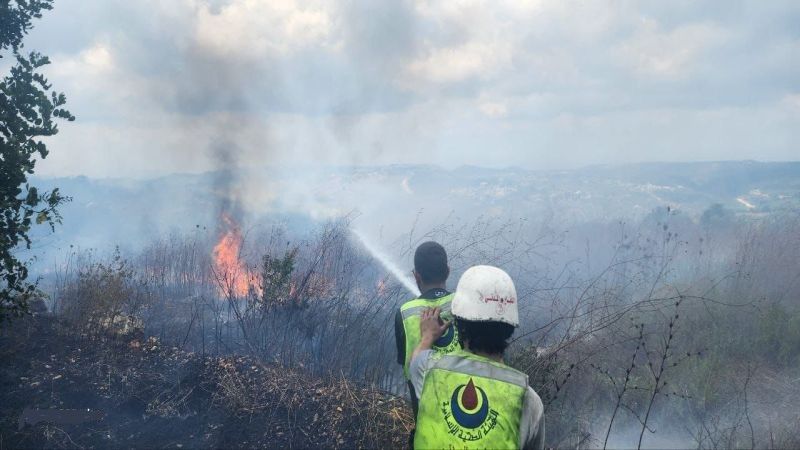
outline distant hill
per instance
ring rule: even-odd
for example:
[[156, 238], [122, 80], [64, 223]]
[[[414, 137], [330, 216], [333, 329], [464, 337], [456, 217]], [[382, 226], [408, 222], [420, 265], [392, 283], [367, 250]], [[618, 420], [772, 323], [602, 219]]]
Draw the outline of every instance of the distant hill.
[[183, 232], [201, 227], [215, 228], [224, 199], [240, 204], [244, 223], [251, 224], [266, 218], [278, 218], [298, 230], [321, 220], [356, 211], [359, 221], [390, 236], [403, 233], [421, 219], [430, 225], [449, 216], [468, 219], [478, 216], [504, 218], [536, 218], [545, 215], [562, 224], [641, 217], [659, 206], [669, 205], [695, 218], [711, 205], [718, 204], [738, 214], [760, 215], [800, 210], [800, 162], [737, 162], [652, 163], [587, 167], [575, 170], [539, 171], [515, 168], [493, 169], [466, 166], [450, 170], [428, 165], [406, 165], [279, 169], [271, 168], [197, 174], [180, 174], [144, 180], [120, 179], [93, 179], [85, 177], [39, 178], [32, 181], [45, 189], [56, 187], [74, 200], [62, 208], [64, 222], [53, 235], [48, 232], [37, 241], [39, 248], [65, 247], [71, 245], [86, 247], [119, 244], [133, 246], [174, 230]]

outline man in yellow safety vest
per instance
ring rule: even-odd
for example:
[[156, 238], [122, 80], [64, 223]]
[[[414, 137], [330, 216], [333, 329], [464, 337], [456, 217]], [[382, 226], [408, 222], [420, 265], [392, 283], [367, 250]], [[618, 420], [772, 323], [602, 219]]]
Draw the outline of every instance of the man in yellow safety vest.
[[[450, 304], [453, 296], [446, 288], [446, 281], [450, 273], [446, 250], [438, 243], [431, 241], [420, 244], [414, 254], [414, 276], [421, 295], [403, 304], [397, 312], [395, 320], [395, 332], [398, 363], [403, 366], [404, 375], [408, 381], [408, 366], [412, 352], [420, 342], [419, 326], [421, 313], [426, 309], [432, 307], [439, 307], [444, 319], [449, 318]], [[431, 348], [440, 353], [447, 353], [452, 352], [460, 348], [455, 327], [450, 325], [438, 339], [433, 342]], [[416, 415], [418, 405], [417, 398], [413, 385], [408, 382], [413, 410]]]
[[527, 375], [504, 364], [503, 355], [514, 329], [519, 325], [516, 290], [510, 276], [499, 268], [488, 266], [476, 266], [467, 270], [460, 279], [452, 303], [451, 310], [463, 349], [450, 354], [437, 353], [431, 350], [433, 344], [452, 325], [440, 319], [440, 307], [426, 309], [420, 316], [420, 342], [413, 352], [409, 368], [410, 379], [420, 398], [413, 447], [417, 449], [440, 448], [509, 448], [542, 449], [544, 445], [544, 409], [541, 399], [529, 385]]

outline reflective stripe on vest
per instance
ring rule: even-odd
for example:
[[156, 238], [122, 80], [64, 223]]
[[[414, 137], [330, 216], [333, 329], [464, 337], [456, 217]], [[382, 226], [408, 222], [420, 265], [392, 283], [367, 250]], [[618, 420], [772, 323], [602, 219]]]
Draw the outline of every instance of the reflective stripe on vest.
[[449, 294], [436, 299], [416, 299], [409, 301], [402, 305], [400, 309], [402, 318], [405, 335], [405, 359], [403, 367], [405, 379], [410, 379], [408, 370], [412, 353], [419, 343], [421, 339], [419, 328], [421, 314], [425, 309], [435, 307], [440, 307], [442, 311], [441, 314], [442, 319], [451, 321], [451, 325], [441, 338], [434, 343], [432, 349], [443, 354], [450, 353], [456, 350], [460, 349], [457, 333], [450, 312], [451, 302], [453, 298], [453, 294]]
[[462, 350], [449, 355], [433, 356], [432, 366], [426, 374], [420, 399], [414, 442], [414, 449], [443, 448], [518, 448], [520, 426], [524, 397], [528, 387], [528, 379], [526, 375], [509, 367]]

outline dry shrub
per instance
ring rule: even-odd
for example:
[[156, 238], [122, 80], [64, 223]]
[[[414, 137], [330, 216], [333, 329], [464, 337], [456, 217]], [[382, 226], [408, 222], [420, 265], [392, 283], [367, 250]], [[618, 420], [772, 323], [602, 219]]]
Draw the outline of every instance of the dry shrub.
[[413, 417], [404, 399], [375, 389], [356, 385], [344, 377], [328, 378], [313, 377], [302, 371], [273, 365], [266, 366], [250, 358], [240, 357], [209, 360], [206, 367], [212, 372], [211, 377], [214, 381], [207, 388], [213, 392], [213, 401], [227, 408], [230, 413], [239, 417], [249, 416], [266, 429], [274, 430], [276, 435], [333, 445], [354, 444], [360, 448], [380, 448], [404, 446], [413, 425]]
[[220, 358], [217, 362], [216, 384], [217, 388], [213, 394], [214, 403], [219, 403], [238, 415], [255, 413], [267, 409], [269, 404], [266, 398], [265, 391], [255, 378], [251, 378], [242, 374], [230, 360]]
[[137, 280], [134, 271], [117, 251], [109, 263], [98, 262], [90, 263], [79, 270], [74, 280], [66, 285], [59, 298], [61, 311], [66, 318], [84, 332], [93, 335], [97, 335], [103, 332], [115, 335], [140, 335], [144, 325], [138, 317], [141, 311], [148, 303], [149, 295], [146, 284]]
[[[405, 400], [401, 397], [391, 396], [375, 395], [375, 391], [369, 391], [354, 385], [345, 378], [345, 376], [331, 383], [331, 387], [341, 393], [339, 400], [344, 405], [342, 409], [352, 416], [348, 419], [360, 425], [363, 438], [358, 440], [361, 447], [371, 448], [384, 446], [388, 444], [395, 448], [405, 446], [410, 432], [414, 425], [414, 417]], [[341, 430], [350, 430], [353, 426], [347, 427], [347, 423]]]

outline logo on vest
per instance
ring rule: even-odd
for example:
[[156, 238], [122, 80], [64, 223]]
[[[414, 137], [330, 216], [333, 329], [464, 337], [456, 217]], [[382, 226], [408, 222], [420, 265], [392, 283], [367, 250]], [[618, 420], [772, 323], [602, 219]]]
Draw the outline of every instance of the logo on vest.
[[450, 325], [442, 336], [437, 339], [433, 344], [433, 345], [437, 347], [444, 348], [448, 347], [454, 341], [455, 333], [455, 328], [452, 320]]
[[474, 384], [472, 377], [466, 385], [460, 385], [454, 390], [449, 402], [442, 402], [442, 412], [450, 433], [463, 441], [476, 441], [481, 439], [497, 426], [498, 411], [490, 408], [489, 399], [484, 390]]

